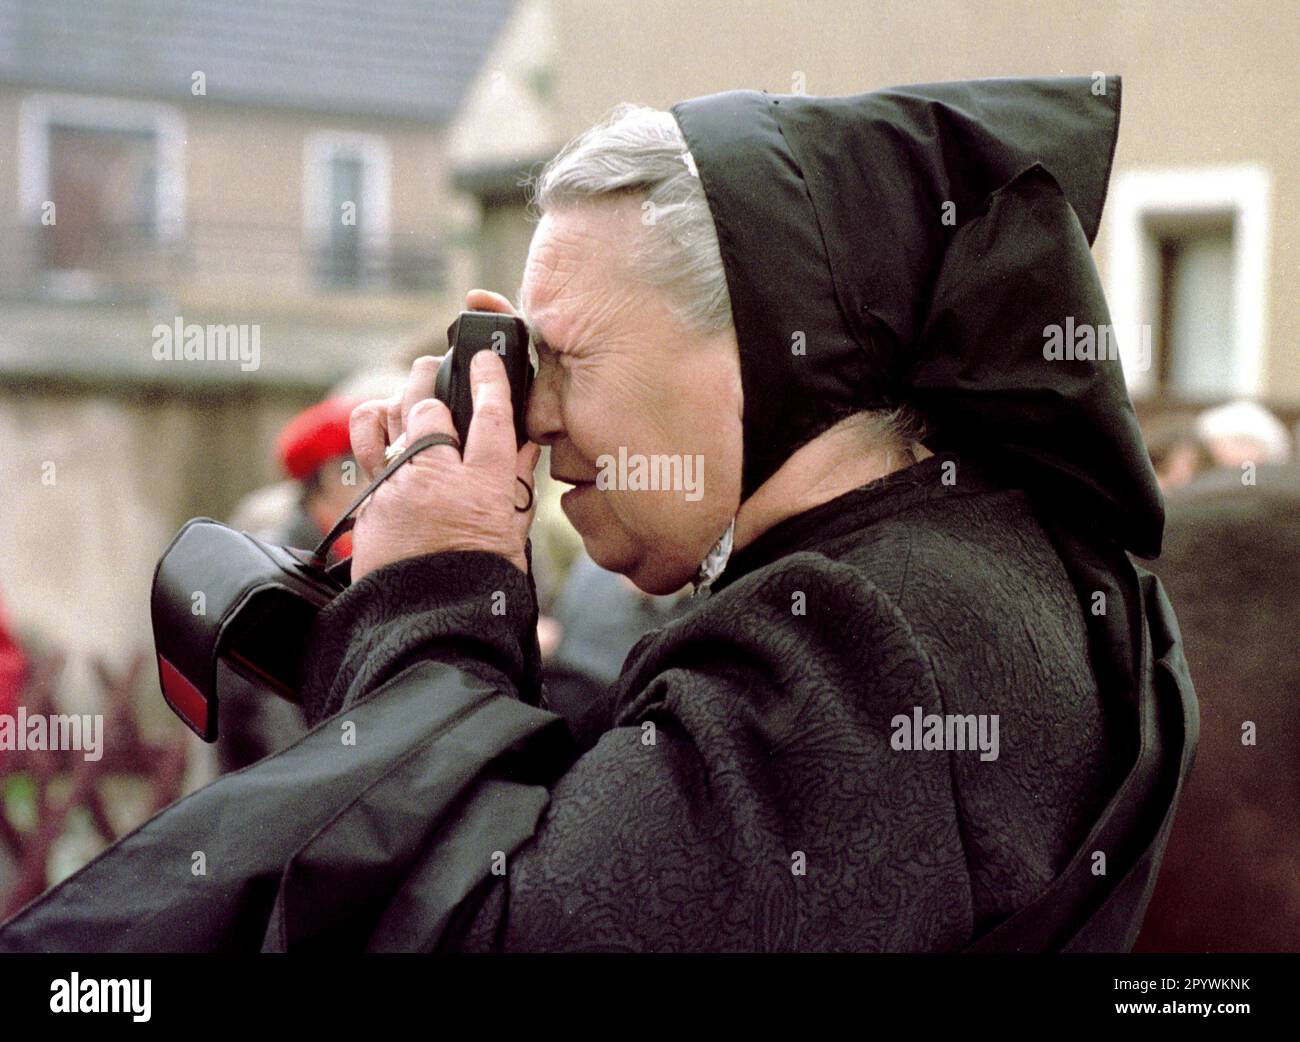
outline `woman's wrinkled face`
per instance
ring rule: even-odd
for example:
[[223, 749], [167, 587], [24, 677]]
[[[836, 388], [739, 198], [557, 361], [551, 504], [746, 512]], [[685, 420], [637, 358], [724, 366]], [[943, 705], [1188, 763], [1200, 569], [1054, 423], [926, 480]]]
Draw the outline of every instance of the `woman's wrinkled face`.
[[673, 315], [659, 289], [639, 284], [627, 272], [626, 256], [642, 234], [640, 202], [629, 198], [576, 206], [544, 215], [533, 238], [520, 294], [520, 309], [530, 328], [539, 366], [526, 417], [530, 439], [550, 447], [551, 477], [575, 486], [561, 497], [564, 512], [581, 535], [587, 552], [602, 567], [628, 575], [642, 590], [657, 594], [673, 592], [693, 577], [700, 562], [732, 519], [739, 501], [742, 450], [739, 358], [734, 332], [705, 337], [688, 331]]

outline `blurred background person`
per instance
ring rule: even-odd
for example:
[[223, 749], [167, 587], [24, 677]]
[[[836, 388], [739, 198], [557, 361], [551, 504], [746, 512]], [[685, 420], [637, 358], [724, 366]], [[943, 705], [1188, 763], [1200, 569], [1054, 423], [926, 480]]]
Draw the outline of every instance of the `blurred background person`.
[[628, 653], [644, 634], [661, 627], [688, 610], [691, 599], [689, 586], [669, 595], [656, 596], [644, 593], [627, 577], [600, 567], [582, 550], [574, 560], [555, 605], [550, 640], [555, 644], [552, 655], [543, 650], [547, 702], [552, 710], [564, 716], [582, 747], [590, 747], [598, 736], [597, 722], [608, 714], [605, 696], [621, 671]]
[[1292, 439], [1283, 422], [1267, 408], [1255, 401], [1241, 399], [1193, 413], [1177, 409], [1149, 417], [1143, 427], [1146, 445], [1163, 492], [1167, 493], [1203, 480], [1213, 483], [1241, 482], [1243, 464], [1273, 465], [1286, 463], [1292, 456]]
[[1207, 447], [1198, 435], [1194, 416], [1173, 414], [1154, 418], [1145, 425], [1144, 432], [1146, 443], [1158, 481], [1163, 492], [1186, 485], [1214, 466], [1214, 460]]
[[1238, 469], [1245, 463], [1262, 464], [1278, 464], [1287, 462], [1292, 456], [1291, 440], [1286, 427], [1279, 418], [1258, 402], [1243, 399], [1205, 410], [1196, 418], [1195, 435], [1205, 447], [1216, 467]]
[[[10, 626], [3, 600], [0, 600], [0, 717], [15, 716], [26, 677], [27, 663], [25, 654]], [[6, 751], [0, 747], [0, 774], [4, 771]]]
[[[349, 427], [351, 412], [361, 402], [357, 399], [336, 397], [323, 401], [299, 414], [281, 432], [276, 445], [276, 454], [282, 468], [297, 484], [299, 490], [294, 510], [272, 541], [280, 545], [313, 549], [329, 531], [361, 491], [356, 463], [351, 454]], [[331, 559], [338, 562], [351, 553], [350, 533], [344, 533], [331, 549]]]
[[1223, 471], [1224, 481], [1199, 480], [1168, 495], [1163, 555], [1152, 564], [1176, 606], [1188, 661], [1201, 705], [1201, 737], [1195, 763], [1184, 792], [1136, 951], [1296, 951], [1300, 946], [1300, 762], [1295, 741], [1300, 734], [1300, 657], [1296, 653], [1297, 592], [1300, 580], [1300, 465], [1260, 464], [1255, 485], [1243, 485], [1237, 472]]

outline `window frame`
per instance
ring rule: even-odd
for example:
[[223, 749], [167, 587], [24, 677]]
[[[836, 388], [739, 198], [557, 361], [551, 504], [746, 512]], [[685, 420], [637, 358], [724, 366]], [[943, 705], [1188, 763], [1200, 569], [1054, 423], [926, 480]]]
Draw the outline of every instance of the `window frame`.
[[40, 227], [43, 205], [50, 200], [50, 150], [51, 128], [57, 126], [102, 130], [153, 133], [157, 179], [155, 195], [155, 226], [160, 247], [181, 243], [185, 235], [185, 147], [187, 143], [184, 120], [177, 109], [167, 104], [61, 93], [36, 93], [25, 96], [20, 104], [18, 144], [18, 180], [20, 225], [31, 228]]
[[[1231, 373], [1223, 395], [1257, 395], [1263, 392], [1267, 336], [1271, 178], [1267, 169], [1258, 163], [1237, 165], [1128, 170], [1116, 173], [1109, 200], [1110, 235], [1107, 295], [1113, 323], [1122, 336], [1138, 328], [1144, 317], [1157, 314], [1159, 243], [1149, 226], [1151, 222], [1221, 215], [1231, 219], [1233, 256]], [[1136, 353], [1124, 348], [1120, 354], [1129, 391], [1134, 399], [1154, 397], [1165, 391], [1156, 383], [1161, 361], [1152, 357], [1147, 368], [1138, 368]]]
[[[312, 260], [311, 279], [316, 286], [320, 282], [316, 262], [320, 252], [328, 248], [332, 231], [331, 217], [327, 212], [331, 203], [330, 168], [335, 157], [341, 155], [360, 158], [363, 170], [363, 194], [358, 207], [362, 217], [359, 236], [365, 258], [391, 258], [391, 150], [388, 140], [380, 134], [323, 130], [306, 134], [303, 148], [303, 227]], [[368, 288], [363, 266], [363, 279], [352, 289], [363, 290]], [[383, 282], [386, 287], [391, 282], [391, 273], [385, 265]]]

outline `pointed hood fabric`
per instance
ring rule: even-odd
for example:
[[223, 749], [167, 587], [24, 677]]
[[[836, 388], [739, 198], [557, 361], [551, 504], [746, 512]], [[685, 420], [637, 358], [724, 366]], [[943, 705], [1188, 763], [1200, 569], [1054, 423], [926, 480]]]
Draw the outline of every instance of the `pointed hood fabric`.
[[[1071, 942], [1086, 950], [1100, 930], [1122, 951], [1130, 948], [1155, 879], [1178, 797], [1198, 743], [1199, 713], [1174, 615], [1158, 581], [1128, 557], [1159, 555], [1165, 509], [1125, 385], [1121, 362], [1099, 337], [1111, 322], [1090, 248], [1098, 230], [1117, 138], [1121, 80], [1098, 77], [986, 80], [902, 87], [849, 97], [825, 98], [736, 91], [686, 101], [672, 108], [693, 157], [717, 230], [739, 346], [744, 397], [742, 499], [748, 497], [801, 446], [851, 412], [906, 402], [923, 414], [927, 447], [977, 461], [986, 474], [1026, 493], [1060, 556], [1083, 611], [1093, 672], [1109, 706], [1126, 719], [1133, 747], [1112, 750], [1132, 767], [1073, 864], [1052, 886], [1060, 907], [1091, 909], [1090, 925]], [[1045, 942], [1053, 918], [1035, 906], [1014, 917], [982, 943], [1018, 950]], [[1105, 849], [1122, 882], [1112, 889], [1090, 873], [1088, 857]]]
[[902, 87], [849, 97], [810, 97], [734, 91], [683, 102], [672, 109], [694, 158], [717, 230], [740, 348], [745, 401], [743, 498], [750, 494], [800, 446], [852, 411], [906, 401], [921, 411], [931, 432], [928, 445], [981, 456], [981, 462], [1063, 514], [1146, 557], [1159, 554], [1163, 505], [1124, 384], [1120, 362], [1045, 358], [1046, 330], [1059, 326], [1063, 336], [1111, 324], [1089, 248], [1097, 233], [1117, 136], [1121, 85], [1118, 77], [986, 80]]

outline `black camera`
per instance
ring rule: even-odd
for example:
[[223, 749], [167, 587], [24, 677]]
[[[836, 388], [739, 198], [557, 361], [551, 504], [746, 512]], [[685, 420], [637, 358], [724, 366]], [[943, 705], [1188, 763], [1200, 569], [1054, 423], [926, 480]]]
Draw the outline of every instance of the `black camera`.
[[[317, 612], [349, 585], [349, 560], [327, 568], [324, 559], [334, 541], [351, 527], [355, 511], [388, 476], [421, 450], [446, 441], [436, 435], [408, 445], [360, 495], [315, 550], [275, 546], [207, 518], [194, 518], [181, 528], [158, 561], [152, 585], [151, 612], [161, 690], [169, 706], [206, 742], [218, 740], [220, 665], [290, 701], [298, 701], [302, 678], [302, 664], [310, 628]], [[518, 446], [526, 441], [524, 414], [533, 376], [526, 325], [518, 318], [493, 312], [465, 311], [448, 328], [449, 349], [439, 369], [434, 394], [449, 407], [462, 447], [473, 415], [469, 363], [477, 352], [490, 349], [502, 358], [509, 380]]]

